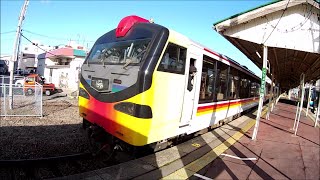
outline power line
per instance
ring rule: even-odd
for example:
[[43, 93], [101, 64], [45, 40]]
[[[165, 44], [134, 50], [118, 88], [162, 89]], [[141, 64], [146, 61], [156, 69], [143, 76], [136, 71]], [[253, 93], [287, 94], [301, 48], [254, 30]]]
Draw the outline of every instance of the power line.
[[13, 33], [17, 31], [8, 31], [6, 32], [1, 32], [0, 34], [4, 34]]
[[52, 39], [61, 40], [70, 40], [65, 38], [52, 37], [45, 35], [33, 32], [23, 29], [23, 31], [24, 31], [31, 34], [40, 36]]
[[269, 35], [266, 39], [263, 44], [267, 43], [266, 42], [272, 34], [276, 28], [283, 16], [285, 11], [287, 10], [288, 5], [290, 1], [291, 0], [288, 0], [288, 1], [285, 8], [282, 13], [277, 23]]
[[29, 39], [26, 37], [21, 33], [21, 36], [31, 43], [36, 46], [40, 49], [44, 51], [49, 54], [53, 55], [54, 56], [58, 56], [60, 55], [56, 55], [38, 46], [38, 44], [34, 43]]
[[2, 56], [0, 57], [1, 59], [5, 57], [12, 57], [9, 55], [5, 55], [7, 56]]
[[[24, 29], [23, 31], [24, 31], [31, 34], [40, 36], [45, 37], [50, 39], [63, 40], [69, 40], [71, 39], [64, 38], [54, 37], [41, 34], [37, 33], [27, 30]], [[88, 41], [84, 41], [87, 42], [94, 42], [96, 41], [86, 40]]]
[[16, 37], [11, 36], [13, 37], [7, 38], [1, 38], [1, 41], [5, 41], [12, 40]]

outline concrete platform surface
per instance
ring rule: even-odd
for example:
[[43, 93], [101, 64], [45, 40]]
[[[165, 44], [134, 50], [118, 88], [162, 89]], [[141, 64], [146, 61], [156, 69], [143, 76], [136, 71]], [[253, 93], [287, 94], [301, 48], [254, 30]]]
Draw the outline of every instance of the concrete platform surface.
[[[251, 138], [253, 132], [253, 128], [246, 132], [244, 136], [236, 143], [223, 153], [228, 156], [221, 156], [200, 170], [196, 175], [192, 175], [189, 179], [253, 179], [301, 179], [320, 180], [320, 161], [319, 157], [320, 151], [320, 137], [319, 128], [314, 128], [314, 121], [307, 117], [302, 113], [297, 135], [295, 137], [292, 129], [295, 117], [296, 106], [280, 103], [278, 104], [270, 115], [270, 120], [261, 119], [258, 135], [256, 141], [252, 141]], [[257, 160], [244, 160], [236, 159], [227, 155], [244, 158], [257, 158]]]

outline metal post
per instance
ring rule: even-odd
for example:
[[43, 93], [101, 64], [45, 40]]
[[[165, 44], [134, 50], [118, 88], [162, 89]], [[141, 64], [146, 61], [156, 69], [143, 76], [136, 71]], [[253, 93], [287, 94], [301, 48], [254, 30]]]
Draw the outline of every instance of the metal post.
[[6, 104], [6, 86], [7, 85], [3, 84], [4, 90], [4, 114], [6, 118], [6, 111], [7, 113]]
[[291, 91], [291, 88], [288, 92], [288, 99], [291, 100], [292, 89]]
[[278, 102], [278, 98], [280, 97], [279, 89], [279, 85], [277, 85], [276, 92], [276, 96], [277, 96], [275, 104], [276, 106]]
[[268, 109], [266, 117], [267, 120], [269, 120], [270, 113], [272, 104], [271, 99], [273, 100], [273, 86], [274, 80], [274, 76], [272, 73], [271, 84], [271, 85], [269, 93], [270, 93], [269, 96]]
[[302, 84], [302, 93], [301, 97], [300, 108], [298, 116], [297, 123], [295, 131], [295, 136], [297, 133], [297, 132], [300, 120], [301, 113], [303, 105], [304, 97], [305, 93], [304, 82], [305, 75], [303, 73], [301, 74], [302, 78], [302, 82], [301, 80]]
[[298, 114], [300, 102], [298, 102], [297, 106], [295, 119], [293, 128], [291, 129], [294, 130], [296, 126], [296, 122]]
[[10, 80], [9, 84], [10, 84], [9, 88], [10, 108], [11, 110], [13, 107], [13, 95], [12, 88], [13, 84], [14, 62], [17, 61], [19, 49], [20, 44], [21, 34], [22, 23], [25, 17], [25, 15], [29, 1], [30, 0], [25, 0], [24, 4], [21, 10], [21, 13], [20, 13], [18, 25], [16, 33], [16, 38], [15, 40], [13, 49], [14, 49], [13, 55], [11, 61], [9, 61]]
[[281, 97], [281, 95], [279, 93], [279, 87], [278, 90], [277, 88], [278, 92], [277, 98], [275, 104], [276, 106], [278, 102]]
[[268, 47], [264, 45], [263, 46], [263, 62], [262, 75], [261, 79], [260, 96], [258, 110], [256, 118], [256, 121], [254, 131], [253, 133], [252, 140], [256, 140], [257, 134], [258, 131], [260, 118], [263, 104], [264, 100], [265, 85], [266, 71], [268, 51]]
[[309, 86], [309, 90], [307, 103], [306, 116], [308, 115], [308, 111], [310, 106], [311, 94], [311, 87], [312, 87], [310, 82]]
[[43, 98], [43, 94], [42, 96], [43, 89], [43, 87], [41, 84], [40, 86], [40, 108], [41, 112], [40, 113], [41, 119], [43, 116], [43, 100], [42, 102]]
[[274, 107], [276, 104], [276, 100], [278, 96], [277, 95], [277, 86], [275, 82], [275, 86], [273, 90], [273, 99], [272, 102], [273, 100], [271, 111], [272, 113], [274, 109]]
[[318, 99], [318, 104], [316, 116], [315, 123], [314, 127], [316, 127], [318, 123], [319, 119], [320, 112], [319, 114], [320, 108], [320, 93]]

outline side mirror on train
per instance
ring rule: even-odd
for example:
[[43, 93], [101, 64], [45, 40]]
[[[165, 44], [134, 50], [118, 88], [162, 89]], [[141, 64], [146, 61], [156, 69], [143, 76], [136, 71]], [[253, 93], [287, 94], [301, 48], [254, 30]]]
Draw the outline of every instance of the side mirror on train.
[[193, 82], [195, 74], [193, 73], [191, 74], [189, 74], [188, 81], [187, 90], [192, 91], [193, 90], [193, 86], [194, 82]]
[[193, 87], [192, 81], [194, 78], [194, 76], [197, 71], [196, 67], [192, 66], [190, 66], [189, 71], [188, 83], [187, 90], [192, 91]]
[[193, 77], [190, 73], [189, 75], [188, 80], [187, 90], [192, 91], [193, 87], [193, 85], [191, 81], [192, 81]]

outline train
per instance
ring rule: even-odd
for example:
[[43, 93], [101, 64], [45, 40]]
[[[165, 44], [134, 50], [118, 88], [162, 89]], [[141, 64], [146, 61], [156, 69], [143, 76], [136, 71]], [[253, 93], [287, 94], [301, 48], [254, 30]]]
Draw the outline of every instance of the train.
[[89, 128], [94, 126], [99, 128], [111, 138], [110, 143], [120, 143], [124, 146], [131, 147], [150, 147], [155, 151], [163, 149], [179, 138], [207, 129], [227, 120], [237, 117], [243, 112], [258, 105], [260, 84], [260, 78], [247, 68], [241, 65], [229, 57], [216, 52], [200, 44], [177, 32], [138, 16], [132, 15], [123, 18], [116, 28], [106, 33], [97, 39], [81, 67], [79, 91], [79, 113], [83, 120], [83, 128]]

